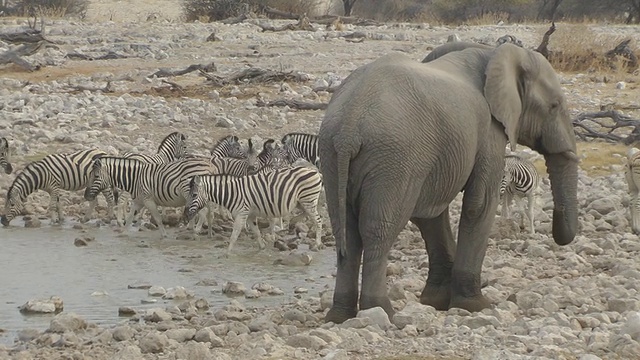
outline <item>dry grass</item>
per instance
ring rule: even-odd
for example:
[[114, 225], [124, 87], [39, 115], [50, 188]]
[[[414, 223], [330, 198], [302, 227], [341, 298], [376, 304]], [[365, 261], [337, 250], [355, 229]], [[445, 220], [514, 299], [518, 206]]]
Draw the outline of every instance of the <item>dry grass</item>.
[[[584, 23], [580, 24], [558, 23], [556, 26], [556, 31], [551, 37], [549, 47], [552, 53], [549, 60], [557, 71], [566, 72], [575, 72], [594, 71], [610, 73], [621, 72], [626, 72], [625, 60], [621, 58], [607, 59], [604, 55], [607, 51], [611, 50], [622, 41], [626, 38], [623, 36], [596, 34], [589, 26]], [[547, 28], [542, 28], [538, 31], [540, 40]], [[635, 51], [635, 45], [633, 41], [630, 45]]]
[[[577, 149], [578, 155], [582, 158], [579, 167], [591, 176], [598, 176], [607, 175], [612, 174], [611, 165], [623, 165], [626, 158], [626, 154], [628, 146], [616, 143], [610, 143], [602, 141], [595, 141], [591, 142], [577, 142]], [[546, 174], [546, 167], [543, 159], [534, 161], [534, 165], [540, 174]]]

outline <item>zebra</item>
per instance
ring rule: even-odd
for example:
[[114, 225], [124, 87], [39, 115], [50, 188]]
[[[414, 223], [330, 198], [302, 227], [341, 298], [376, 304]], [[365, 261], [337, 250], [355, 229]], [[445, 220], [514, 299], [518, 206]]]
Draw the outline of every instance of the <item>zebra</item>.
[[322, 227], [317, 207], [318, 203], [318, 196], [322, 187], [322, 178], [318, 170], [304, 167], [298, 167], [273, 170], [273, 171], [240, 177], [225, 175], [196, 176], [190, 180], [188, 200], [185, 209], [185, 217], [190, 220], [206, 205], [211, 201], [228, 209], [235, 216], [234, 225], [227, 250], [226, 257], [230, 254], [244, 224], [249, 220], [252, 231], [261, 249], [266, 248], [255, 219], [258, 216], [270, 218], [270, 235], [274, 234], [274, 218], [289, 214], [297, 206], [301, 207], [315, 222], [316, 236], [312, 249], [318, 249], [322, 247], [321, 237]]
[[233, 135], [229, 135], [224, 137], [220, 138], [210, 151], [211, 158], [220, 158], [227, 157], [239, 159], [247, 159], [247, 152], [243, 151], [239, 141], [238, 137]]
[[318, 136], [313, 134], [292, 132], [287, 134], [282, 137], [281, 142], [283, 145], [282, 150], [286, 156], [290, 164], [292, 164], [301, 157], [320, 169], [320, 158], [318, 152]]
[[514, 195], [521, 197], [527, 197], [528, 202], [527, 211], [527, 215], [529, 219], [530, 227], [530, 233], [535, 235], [534, 222], [534, 214], [533, 207], [535, 200], [534, 193], [539, 184], [540, 177], [535, 167], [531, 162], [516, 155], [505, 155], [505, 163], [504, 172], [500, 187], [500, 196], [503, 201], [502, 210], [502, 217], [506, 218], [510, 218], [510, 206]]
[[189, 193], [189, 178], [198, 175], [208, 175], [217, 172], [210, 162], [202, 159], [185, 159], [159, 164], [149, 163], [138, 160], [120, 157], [105, 156], [94, 161], [89, 177], [89, 184], [85, 192], [85, 198], [89, 200], [94, 199], [98, 192], [106, 188], [117, 187], [127, 192], [131, 195], [133, 202], [132, 210], [128, 214], [125, 224], [132, 224], [134, 213], [146, 207], [150, 212], [160, 230], [162, 239], [167, 236], [157, 208], [158, 205], [162, 206], [177, 207], [184, 206]]
[[[186, 143], [187, 137], [183, 134], [176, 131], [168, 135], [161, 141], [156, 154], [152, 155], [148, 155], [144, 154], [127, 152], [121, 156], [125, 158], [134, 159], [156, 164], [163, 163], [167, 163], [187, 156], [187, 148]], [[119, 203], [116, 213], [118, 224], [124, 218], [124, 214], [126, 210], [127, 202], [125, 201]], [[140, 216], [143, 214], [137, 214]]]
[[13, 170], [13, 169], [12, 165], [9, 160], [10, 151], [9, 144], [6, 138], [2, 137], [0, 137], [0, 167], [4, 168], [4, 172], [7, 174], [11, 174]]
[[[5, 213], [0, 219], [1, 225], [8, 226], [11, 220], [21, 213], [26, 199], [30, 194], [37, 190], [44, 190], [50, 194], [50, 202], [48, 210], [51, 214], [52, 223], [56, 222], [53, 215], [53, 209], [57, 211], [57, 223], [63, 223], [62, 209], [60, 205], [61, 190], [75, 191], [84, 189], [88, 182], [88, 176], [90, 168], [94, 160], [106, 155], [106, 152], [95, 149], [88, 149], [71, 153], [53, 154], [46, 156], [40, 160], [32, 162], [26, 166], [24, 170], [20, 172], [9, 187], [6, 198]], [[102, 189], [107, 200], [109, 216], [113, 217], [114, 195], [111, 187]], [[95, 208], [97, 202], [94, 196], [84, 217], [86, 222]]]
[[629, 207], [631, 215], [632, 231], [636, 234], [640, 234], [640, 155], [640, 149], [633, 147], [628, 150], [625, 176], [628, 186], [628, 190], [631, 197]]

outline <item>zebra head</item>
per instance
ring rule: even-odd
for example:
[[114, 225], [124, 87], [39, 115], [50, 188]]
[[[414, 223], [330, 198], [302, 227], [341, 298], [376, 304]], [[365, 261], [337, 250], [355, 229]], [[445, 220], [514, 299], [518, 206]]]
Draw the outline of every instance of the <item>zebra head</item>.
[[247, 159], [247, 153], [243, 150], [238, 137], [233, 135], [229, 135], [220, 139], [212, 149], [210, 153], [212, 157], [229, 157], [241, 159]]
[[260, 166], [258, 155], [259, 155], [253, 144], [253, 142], [251, 138], [249, 138], [248, 141], [247, 159], [248, 167], [248, 172], [251, 174], [256, 172], [259, 170]]
[[22, 213], [27, 195], [24, 190], [24, 186], [19, 185], [23, 183], [18, 180], [24, 178], [20, 176], [15, 179], [13, 183], [10, 187], [7, 193], [5, 205], [5, 214], [0, 217], [0, 223], [4, 226], [8, 226], [11, 220]]
[[107, 170], [102, 166], [102, 159], [97, 157], [94, 161], [89, 172], [87, 180], [87, 186], [85, 190], [84, 197], [86, 200], [91, 201], [95, 200], [98, 194], [99, 193], [108, 188], [112, 187], [110, 184], [110, 179], [108, 175], [103, 173]]
[[278, 161], [276, 152], [276, 145], [274, 139], [267, 139], [263, 144], [263, 148], [261, 152], [257, 154], [255, 164], [254, 166], [249, 166], [249, 174], [254, 174], [266, 167], [271, 168], [275, 166]]
[[165, 137], [161, 142], [158, 148], [157, 153], [162, 154], [170, 161], [183, 158], [187, 155], [187, 146], [186, 144], [187, 136], [179, 132], [173, 132]]
[[186, 202], [184, 210], [184, 217], [188, 220], [186, 221], [191, 221], [196, 214], [205, 206], [207, 202], [205, 198], [201, 195], [202, 183], [202, 177], [197, 175], [192, 177], [189, 183], [189, 193]]
[[3, 137], [0, 137], [0, 165], [4, 170], [6, 174], [11, 174], [13, 170], [13, 168], [10, 162], [9, 161], [9, 145], [7, 139]]

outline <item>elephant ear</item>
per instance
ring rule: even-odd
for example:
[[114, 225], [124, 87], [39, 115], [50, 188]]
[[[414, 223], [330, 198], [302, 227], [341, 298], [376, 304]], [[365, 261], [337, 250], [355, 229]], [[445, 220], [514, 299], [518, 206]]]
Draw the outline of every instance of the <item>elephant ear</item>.
[[519, 124], [523, 108], [524, 84], [524, 76], [525, 70], [523, 65], [526, 54], [526, 50], [511, 44], [504, 44], [495, 49], [494, 54], [489, 61], [485, 70], [486, 79], [484, 89], [484, 94], [490, 108], [491, 113], [495, 119], [499, 121], [504, 127], [512, 151], [515, 151], [518, 140]]

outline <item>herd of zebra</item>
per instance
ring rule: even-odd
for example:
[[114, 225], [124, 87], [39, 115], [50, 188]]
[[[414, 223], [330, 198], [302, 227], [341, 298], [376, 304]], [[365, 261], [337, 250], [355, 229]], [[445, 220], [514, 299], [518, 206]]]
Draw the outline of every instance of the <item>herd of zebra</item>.
[[[187, 137], [179, 132], [173, 132], [163, 139], [154, 155], [127, 153], [115, 157], [97, 149], [83, 150], [71, 153], [52, 154], [30, 163], [17, 175], [7, 191], [4, 215], [0, 219], [1, 225], [8, 226], [12, 219], [21, 214], [27, 197], [36, 190], [44, 190], [50, 194], [49, 212], [53, 223], [63, 221], [60, 197], [62, 190], [75, 191], [85, 189], [84, 196], [90, 203], [83, 220], [89, 220], [97, 204], [96, 196], [101, 192], [106, 199], [109, 219], [115, 217], [119, 225], [132, 224], [135, 216], [140, 216], [143, 209], [148, 209], [164, 238], [166, 234], [158, 207], [185, 207], [184, 214], [191, 228], [196, 214], [204, 207], [208, 207], [206, 216], [200, 216], [194, 230], [200, 231], [206, 217], [211, 236], [213, 209], [217, 205], [230, 212], [234, 219], [233, 230], [226, 253], [230, 252], [244, 226], [248, 226], [262, 248], [266, 247], [256, 223], [257, 216], [269, 218], [270, 234], [274, 234], [276, 219], [289, 215], [298, 207], [313, 220], [316, 230], [316, 237], [311, 249], [321, 248], [322, 223], [317, 208], [322, 186], [322, 178], [318, 169], [319, 161], [316, 135], [300, 133], [288, 133], [278, 142], [273, 139], [264, 140], [261, 151], [255, 148], [251, 139], [247, 140], [248, 148], [244, 149], [238, 137], [233, 135], [221, 137], [207, 156], [194, 155], [188, 152]], [[0, 141], [0, 163], [8, 174], [13, 171], [9, 161], [9, 144], [3, 137]], [[121, 193], [127, 193], [131, 198], [131, 208], [123, 221], [120, 214], [125, 206]]]
[[[83, 150], [71, 153], [52, 154], [29, 164], [17, 175], [7, 191], [4, 215], [0, 216], [0, 223], [7, 227], [11, 220], [22, 213], [27, 196], [39, 189], [50, 193], [49, 211], [53, 223], [63, 221], [60, 199], [61, 190], [74, 191], [85, 189], [84, 196], [90, 204], [82, 220], [89, 221], [97, 204], [96, 196], [101, 192], [106, 199], [109, 220], [115, 218], [119, 226], [132, 224], [136, 216], [141, 217], [143, 209], [147, 208], [164, 238], [166, 233], [158, 207], [184, 207], [184, 217], [188, 222], [188, 227], [199, 233], [207, 220], [208, 233], [211, 237], [214, 209], [231, 213], [234, 223], [227, 251], [231, 251], [243, 227], [250, 229], [262, 250], [266, 246], [257, 225], [257, 216], [267, 218], [270, 224], [269, 233], [274, 234], [278, 218], [282, 229], [282, 218], [291, 215], [297, 207], [313, 220], [316, 231], [315, 242], [309, 246], [314, 250], [321, 247], [322, 222], [318, 210], [319, 197], [323, 189], [316, 134], [288, 133], [280, 140], [268, 139], [264, 141], [260, 152], [249, 138], [245, 148], [237, 136], [232, 135], [221, 137], [206, 156], [189, 154], [186, 135], [175, 131], [163, 139], [154, 155], [125, 153], [120, 156], [112, 156], [98, 149]], [[505, 155], [504, 173], [500, 187], [503, 217], [510, 218], [510, 206], [514, 196], [527, 199], [527, 215], [530, 233], [535, 233], [534, 224], [535, 193], [541, 178], [531, 162], [517, 155]], [[632, 147], [627, 155], [627, 180], [631, 197], [632, 230], [640, 234], [640, 150]], [[10, 146], [6, 138], [0, 138], [0, 165], [6, 174], [11, 174], [14, 170], [9, 160]], [[131, 197], [131, 207], [125, 217], [126, 201], [122, 196], [125, 192]], [[206, 207], [206, 215], [199, 211]]]

